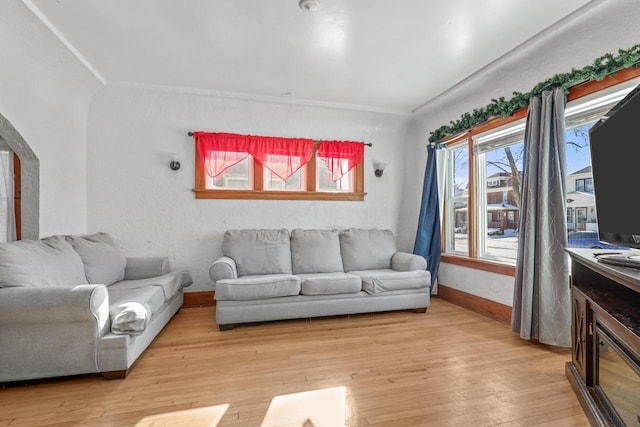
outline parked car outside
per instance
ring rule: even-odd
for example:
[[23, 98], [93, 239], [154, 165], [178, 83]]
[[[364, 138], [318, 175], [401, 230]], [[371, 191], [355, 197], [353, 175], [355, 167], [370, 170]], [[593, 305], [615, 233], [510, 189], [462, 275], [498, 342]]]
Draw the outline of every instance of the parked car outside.
[[627, 248], [621, 247], [604, 242], [600, 241], [597, 231], [576, 231], [568, 234], [568, 248], [579, 248], [602, 249], [613, 249], [622, 250]]

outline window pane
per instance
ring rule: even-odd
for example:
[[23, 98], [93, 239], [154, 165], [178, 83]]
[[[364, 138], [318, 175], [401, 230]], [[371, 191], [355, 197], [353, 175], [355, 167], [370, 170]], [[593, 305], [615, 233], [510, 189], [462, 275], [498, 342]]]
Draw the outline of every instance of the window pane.
[[338, 180], [334, 182], [332, 178], [332, 172], [328, 168], [323, 160], [317, 157], [316, 158], [316, 166], [317, 172], [316, 191], [325, 192], [350, 192], [354, 191], [355, 168], [352, 169], [346, 174]]
[[252, 171], [253, 157], [249, 156], [240, 162], [226, 169], [223, 173], [213, 178], [206, 175], [207, 179], [207, 189], [253, 189]]
[[597, 231], [597, 218], [595, 208], [595, 200], [593, 192], [593, 185], [588, 131], [594, 123], [590, 123], [566, 130], [566, 136], [567, 148], [566, 152], [568, 177], [566, 177], [567, 197], [567, 208], [573, 212], [573, 216], [567, 218], [568, 247], [581, 248], [603, 248], [607, 247], [605, 243], [599, 241]]
[[459, 148], [454, 148], [450, 150], [448, 159], [449, 165], [447, 169], [448, 175], [446, 179], [445, 206], [445, 252], [459, 252], [467, 254], [469, 249], [468, 228], [468, 212], [469, 182], [468, 176], [469, 168], [469, 155], [468, 148], [466, 145]]
[[265, 190], [294, 191], [306, 191], [306, 167], [303, 166], [285, 181], [284, 181], [270, 170], [265, 167], [264, 170], [264, 186]]
[[478, 208], [483, 212], [482, 217], [487, 217], [487, 223], [478, 223], [479, 240], [479, 253], [481, 257], [500, 261], [513, 262], [517, 259], [518, 234], [523, 157], [524, 153], [524, 144], [523, 141], [492, 149], [478, 156], [478, 160], [480, 173], [478, 177], [485, 177], [483, 187], [479, 180], [478, 201]]
[[593, 193], [593, 182], [592, 178], [587, 178], [589, 179], [585, 179], [585, 189], [584, 191], [589, 193]]

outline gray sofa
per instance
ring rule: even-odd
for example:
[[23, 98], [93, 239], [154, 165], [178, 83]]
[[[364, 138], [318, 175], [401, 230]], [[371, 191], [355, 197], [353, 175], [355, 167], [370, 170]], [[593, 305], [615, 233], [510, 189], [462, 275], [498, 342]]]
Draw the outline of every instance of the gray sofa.
[[101, 372], [106, 379], [124, 378], [133, 364], [182, 305], [184, 287], [193, 283], [188, 271], [170, 272], [169, 260], [164, 257], [125, 257], [109, 235], [104, 232], [85, 236], [54, 236], [38, 240], [26, 240], [0, 244], [0, 383]]
[[275, 320], [408, 309], [425, 312], [430, 303], [430, 276], [425, 259], [421, 256], [397, 251], [395, 237], [390, 230], [352, 228], [347, 230], [264, 230], [229, 230], [224, 234], [222, 248], [223, 256], [213, 262], [208, 273], [215, 284], [216, 320], [221, 330], [233, 328], [236, 324]]

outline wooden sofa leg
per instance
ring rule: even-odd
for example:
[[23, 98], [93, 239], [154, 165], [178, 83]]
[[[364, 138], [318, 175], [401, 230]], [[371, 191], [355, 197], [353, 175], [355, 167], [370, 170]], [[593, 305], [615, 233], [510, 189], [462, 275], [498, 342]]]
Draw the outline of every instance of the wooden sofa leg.
[[234, 329], [235, 324], [222, 324], [224, 325], [219, 325], [219, 330], [221, 331], [225, 331]]
[[122, 379], [126, 378], [129, 372], [129, 369], [126, 370], [112, 371], [103, 372], [101, 373], [103, 377], [107, 380]]
[[419, 307], [421, 308], [417, 308], [413, 311], [416, 313], [426, 313], [427, 309], [427, 307]]

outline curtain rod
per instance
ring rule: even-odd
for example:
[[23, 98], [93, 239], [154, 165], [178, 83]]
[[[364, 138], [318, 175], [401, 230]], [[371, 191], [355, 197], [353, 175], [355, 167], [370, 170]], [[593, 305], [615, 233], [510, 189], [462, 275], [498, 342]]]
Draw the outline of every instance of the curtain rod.
[[[363, 143], [363, 145], [367, 146], [372, 147], [373, 144], [371, 143]], [[188, 132], [188, 136], [193, 136], [194, 134], [194, 132], [190, 131]]]

